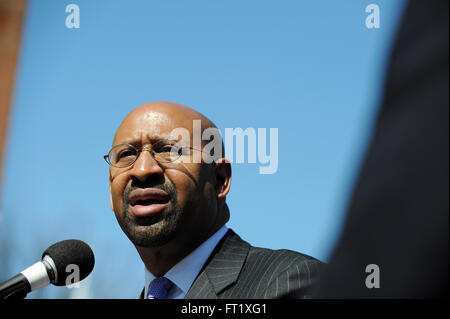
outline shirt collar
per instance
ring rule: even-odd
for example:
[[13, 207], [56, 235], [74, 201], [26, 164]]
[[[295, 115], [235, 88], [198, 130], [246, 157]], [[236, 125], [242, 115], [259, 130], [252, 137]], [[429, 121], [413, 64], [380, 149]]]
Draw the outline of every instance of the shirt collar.
[[[170, 269], [164, 276], [172, 281], [172, 283], [182, 290], [184, 295], [186, 294], [206, 261], [216, 246], [229, 229], [224, 225], [214, 234], [183, 259]], [[145, 268], [145, 278], [146, 282], [145, 289], [146, 294], [150, 283], [155, 277], [149, 270]]]

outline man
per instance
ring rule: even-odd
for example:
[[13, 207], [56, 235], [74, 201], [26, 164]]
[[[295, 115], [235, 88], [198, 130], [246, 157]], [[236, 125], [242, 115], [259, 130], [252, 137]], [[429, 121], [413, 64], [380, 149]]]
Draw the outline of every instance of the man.
[[195, 148], [195, 124], [200, 123], [201, 132], [217, 129], [209, 119], [186, 106], [167, 102], [152, 102], [138, 107], [128, 114], [116, 132], [111, 151], [105, 158], [110, 165], [110, 178], [111, 206], [122, 229], [135, 246], [146, 268], [146, 282], [141, 297], [156, 299], [197, 298], [304, 298], [318, 278], [320, 262], [314, 258], [288, 250], [271, 250], [251, 246], [225, 225], [230, 217], [226, 199], [231, 183], [231, 165], [223, 156], [222, 140], [219, 148], [214, 148], [214, 154], [205, 151], [203, 143]]

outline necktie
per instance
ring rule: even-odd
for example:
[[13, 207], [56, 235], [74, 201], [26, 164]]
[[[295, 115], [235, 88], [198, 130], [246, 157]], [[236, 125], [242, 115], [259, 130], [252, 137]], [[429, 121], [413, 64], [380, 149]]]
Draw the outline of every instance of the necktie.
[[157, 277], [150, 283], [147, 296], [147, 299], [165, 299], [167, 296], [169, 290], [173, 283], [168, 279], [164, 277]]

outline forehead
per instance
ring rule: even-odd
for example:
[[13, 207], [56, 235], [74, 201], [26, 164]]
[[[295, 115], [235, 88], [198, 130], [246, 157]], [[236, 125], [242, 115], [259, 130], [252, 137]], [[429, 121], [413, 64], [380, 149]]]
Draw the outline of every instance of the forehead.
[[186, 128], [191, 134], [192, 130], [192, 119], [178, 112], [169, 113], [156, 111], [142, 111], [140, 112], [130, 113], [124, 120], [116, 133], [114, 140], [113, 145], [124, 143], [129, 143], [133, 142], [140, 143], [145, 143], [154, 141], [160, 139], [173, 139], [178, 138], [170, 133], [176, 128]]

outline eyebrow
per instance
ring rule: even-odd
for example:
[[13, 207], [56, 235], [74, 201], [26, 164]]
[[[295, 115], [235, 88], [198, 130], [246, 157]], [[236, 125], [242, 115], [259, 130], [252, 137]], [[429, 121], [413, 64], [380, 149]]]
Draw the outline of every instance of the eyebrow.
[[[161, 136], [154, 136], [150, 138], [150, 143], [153, 144], [155, 143], [163, 140], [168, 141], [173, 141], [178, 142], [179, 140], [180, 139], [176, 139], [168, 134], [167, 135]], [[129, 138], [124, 140], [119, 143], [112, 145], [115, 146], [123, 144], [128, 144], [132, 145], [136, 147], [141, 145], [141, 139]]]

